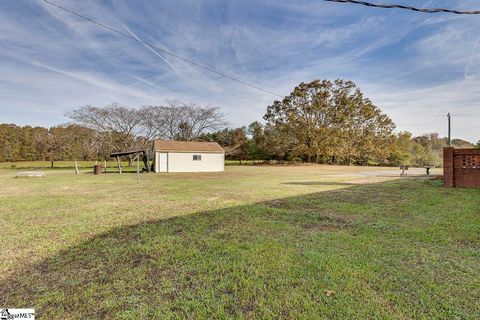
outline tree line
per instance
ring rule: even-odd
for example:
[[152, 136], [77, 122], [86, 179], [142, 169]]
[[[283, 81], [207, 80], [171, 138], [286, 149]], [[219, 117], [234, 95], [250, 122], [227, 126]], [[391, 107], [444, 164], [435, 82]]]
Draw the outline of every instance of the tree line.
[[[245, 160], [262, 161], [275, 160], [288, 162], [307, 161], [307, 155], [300, 156], [295, 153], [287, 153], [282, 156], [278, 157], [278, 146], [271, 143], [270, 133], [266, 131], [265, 126], [258, 122], [254, 122], [247, 127], [232, 129], [225, 129], [217, 132], [209, 133], [203, 135], [199, 138], [204, 141], [215, 141], [222, 145], [226, 151], [227, 158], [241, 162]], [[367, 165], [382, 165], [389, 166], [408, 165], [420, 167], [425, 166], [441, 166], [443, 161], [443, 148], [448, 146], [448, 138], [441, 138], [438, 133], [430, 133], [415, 137], [409, 132], [404, 131], [393, 136], [393, 143], [383, 150], [384, 156], [377, 158], [373, 157], [368, 160]], [[340, 157], [325, 157], [315, 159], [315, 162], [324, 164], [355, 165], [365, 165], [365, 158], [347, 158], [349, 161], [345, 161]], [[452, 139], [451, 146], [458, 148], [480, 148], [480, 141], [475, 145], [467, 141], [459, 139]]]
[[[309, 83], [301, 83], [284, 99], [274, 101], [267, 109], [262, 122], [256, 121], [247, 126], [239, 128], [229, 128], [224, 115], [218, 108], [172, 100], [163, 105], [156, 105], [133, 108], [115, 103], [102, 107], [87, 105], [66, 114], [72, 123], [47, 128], [4, 124], [0, 125], [0, 161], [65, 160], [99, 160], [108, 159], [111, 152], [130, 150], [151, 149], [151, 140], [158, 139], [193, 141], [215, 141], [225, 148], [227, 159], [268, 161], [267, 160], [312, 162], [329, 164], [388, 165], [408, 164], [417, 166], [430, 165], [441, 165], [443, 147], [447, 145], [447, 139], [439, 137], [436, 132], [416, 137], [407, 132], [394, 133], [395, 123], [370, 101], [352, 81], [338, 80], [315, 80]], [[474, 147], [471, 143], [459, 139], [451, 141], [455, 147]]]
[[107, 157], [110, 150], [96, 140], [97, 133], [95, 131], [85, 127], [73, 124], [69, 125], [60, 125], [48, 129], [43, 127], [19, 126], [12, 124], [0, 124], [0, 162], [30, 161], [83, 160], [92, 160]]
[[[333, 82], [326, 80], [316, 80], [309, 83], [302, 83], [293, 89], [290, 95], [281, 100], [275, 101], [268, 107], [264, 117], [265, 125], [257, 121], [246, 127], [224, 130], [203, 134], [200, 139], [206, 141], [215, 141], [224, 147], [229, 158], [240, 160], [270, 160], [311, 162], [327, 164], [358, 165], [397, 165], [404, 164], [416, 166], [438, 166], [442, 164], [443, 147], [448, 146], [448, 139], [439, 137], [438, 133], [431, 133], [416, 137], [408, 132], [394, 133], [395, 123], [369, 100], [352, 81], [338, 80]], [[474, 147], [473, 143], [455, 138], [452, 142], [453, 147]], [[480, 147], [480, 140], [476, 146]]]
[[117, 151], [150, 149], [152, 139], [185, 140], [190, 141], [197, 140], [203, 133], [220, 129], [226, 125], [223, 114], [217, 108], [176, 101], [167, 101], [167, 105], [145, 106], [137, 109], [115, 103], [102, 107], [86, 105], [65, 115], [71, 119], [72, 123], [47, 128], [26, 126], [22, 127], [11, 124], [0, 124], [0, 161], [67, 160], [99, 160], [108, 159], [111, 152]]

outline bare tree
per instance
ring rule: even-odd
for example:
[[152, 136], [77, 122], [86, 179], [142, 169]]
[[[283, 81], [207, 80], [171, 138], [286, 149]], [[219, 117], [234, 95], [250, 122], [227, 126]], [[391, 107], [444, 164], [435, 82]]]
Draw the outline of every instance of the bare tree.
[[140, 122], [140, 132], [144, 138], [147, 142], [158, 138], [162, 138], [166, 136], [166, 122], [165, 113], [162, 109], [155, 106], [145, 106], [137, 111], [139, 116]]
[[96, 131], [98, 141], [107, 146], [113, 151], [123, 151], [137, 149], [145, 149], [152, 140], [160, 138], [174, 140], [195, 140], [203, 133], [217, 130], [226, 125], [223, 115], [218, 108], [210, 107], [203, 107], [190, 103], [185, 103], [177, 101], [167, 101], [167, 106], [145, 106], [138, 109], [132, 108], [115, 103], [102, 107], [97, 107], [89, 105], [80, 108], [65, 115], [76, 123]]
[[202, 107], [191, 103], [189, 104], [183, 104], [182, 107], [185, 111], [186, 116], [182, 122], [179, 140], [196, 140], [201, 134], [205, 132], [218, 130], [225, 126], [226, 122], [224, 119], [224, 115], [215, 107]]
[[155, 137], [156, 132], [152, 132], [151, 128], [144, 125], [145, 119], [149, 118], [149, 113], [146, 108], [136, 109], [127, 107], [117, 103], [113, 103], [104, 107], [97, 107], [89, 105], [84, 106], [65, 115], [79, 124], [97, 131], [97, 138], [103, 143], [108, 145], [112, 151], [121, 151], [145, 148], [151, 139]]
[[205, 107], [197, 105], [193, 103], [186, 103], [175, 100], [168, 100], [166, 106], [156, 106], [144, 107], [148, 110], [149, 118], [144, 124], [145, 127], [152, 127], [150, 130], [155, 132], [156, 137], [172, 140], [180, 140], [189, 141], [198, 139], [202, 133], [218, 130], [224, 127], [227, 123], [224, 119], [224, 115], [215, 107]]
[[157, 127], [158, 138], [162, 138], [171, 140], [175, 140], [176, 135], [177, 136], [181, 126], [182, 122], [185, 117], [185, 110], [177, 105], [171, 101], [167, 101], [167, 106], [154, 106], [153, 118], [152, 118]]

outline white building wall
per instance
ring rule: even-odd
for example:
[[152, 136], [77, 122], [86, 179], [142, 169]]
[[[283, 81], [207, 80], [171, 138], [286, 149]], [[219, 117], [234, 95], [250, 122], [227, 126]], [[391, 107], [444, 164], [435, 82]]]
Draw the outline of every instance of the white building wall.
[[161, 172], [160, 171], [159, 168], [159, 154], [160, 154], [159, 152], [155, 152], [155, 160], [154, 158], [155, 170], [153, 170], [157, 173]]
[[[213, 172], [224, 171], [224, 158], [225, 158], [223, 153], [207, 153], [189, 152], [187, 153], [168, 153], [168, 172]], [[201, 155], [201, 160], [193, 160], [193, 155]], [[161, 152], [157, 152], [157, 159], [159, 158], [158, 155]]]
[[158, 172], [168, 172], [168, 157], [169, 157], [168, 153], [164, 153], [160, 152], [158, 153], [159, 157], [158, 164], [159, 168]]

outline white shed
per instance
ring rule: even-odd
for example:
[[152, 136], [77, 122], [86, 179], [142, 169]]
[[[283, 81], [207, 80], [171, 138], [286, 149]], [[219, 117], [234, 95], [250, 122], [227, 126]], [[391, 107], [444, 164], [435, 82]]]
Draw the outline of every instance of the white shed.
[[154, 172], [213, 172], [224, 171], [224, 163], [225, 153], [223, 148], [217, 142], [199, 142], [179, 141], [155, 140], [153, 146], [153, 151], [155, 156]]

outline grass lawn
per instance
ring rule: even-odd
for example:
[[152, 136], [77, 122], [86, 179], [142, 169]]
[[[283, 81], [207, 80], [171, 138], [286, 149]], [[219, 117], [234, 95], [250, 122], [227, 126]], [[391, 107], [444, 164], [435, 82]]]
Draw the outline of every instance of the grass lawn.
[[438, 180], [410, 177], [399, 179], [397, 170], [376, 168], [321, 166], [230, 166], [222, 173], [175, 174], [143, 174], [138, 184], [135, 174], [74, 175], [70, 170], [44, 170], [48, 176], [41, 178], [13, 178], [18, 170], [0, 169], [0, 307], [35, 307], [37, 317], [44, 319], [224, 319], [228, 318], [251, 319], [480, 319], [480, 189], [444, 189]]

